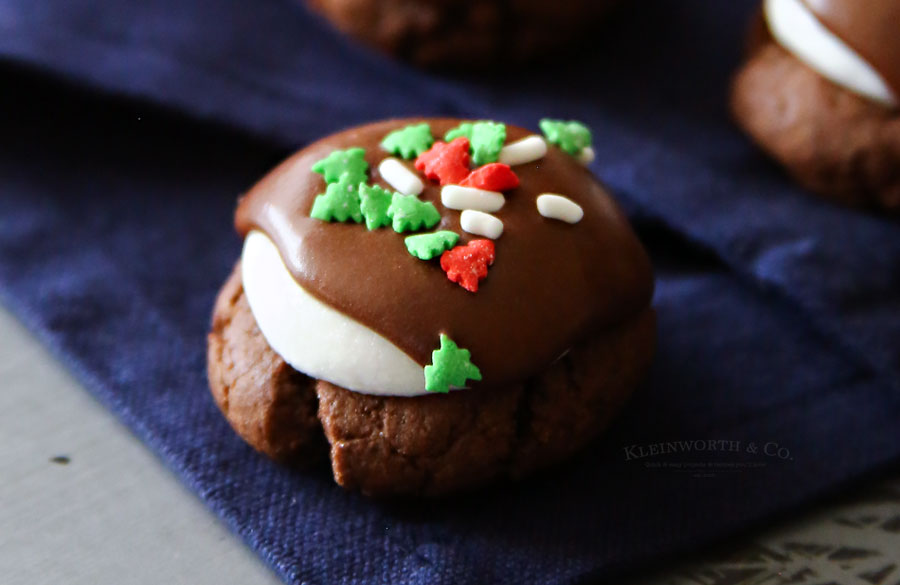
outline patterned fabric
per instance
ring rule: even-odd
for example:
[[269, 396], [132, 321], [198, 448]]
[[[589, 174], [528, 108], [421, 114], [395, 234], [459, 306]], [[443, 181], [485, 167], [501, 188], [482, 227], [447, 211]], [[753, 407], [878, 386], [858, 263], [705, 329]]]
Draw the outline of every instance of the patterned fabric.
[[[578, 583], [706, 544], [829, 492], [855, 477], [896, 462], [900, 453], [900, 354], [896, 351], [900, 328], [900, 231], [894, 221], [831, 206], [797, 190], [732, 127], [724, 105], [729, 76], [739, 59], [741, 35], [757, 1], [681, 0], [626, 3], [611, 25], [596, 34], [595, 45], [562, 66], [507, 73], [499, 78], [445, 77], [413, 70], [347, 43], [288, 0], [145, 0], [0, 0], [0, 53], [5, 61], [62, 76], [69, 84], [46, 86], [6, 66], [1, 97], [0, 296], [148, 446], [289, 583]], [[595, 132], [596, 170], [620, 196], [652, 253], [658, 273], [659, 352], [650, 376], [613, 429], [578, 458], [529, 481], [435, 503], [375, 503], [336, 488], [325, 469], [299, 473], [267, 462], [234, 436], [209, 397], [204, 372], [204, 342], [213, 296], [237, 257], [240, 244], [230, 228], [235, 197], [292, 147], [356, 122], [415, 113], [501, 119], [535, 128], [540, 117], [583, 120]], [[141, 99], [130, 106], [74, 91], [72, 82]], [[188, 117], [219, 120], [256, 137], [189, 122]]]
[[862, 585], [894, 585], [900, 582], [900, 476], [896, 476], [837, 506], [832, 505], [823, 511], [761, 536], [733, 551], [667, 572], [664, 576], [641, 581], [642, 585], [668, 584], [675, 585], [823, 585], [832, 583]]

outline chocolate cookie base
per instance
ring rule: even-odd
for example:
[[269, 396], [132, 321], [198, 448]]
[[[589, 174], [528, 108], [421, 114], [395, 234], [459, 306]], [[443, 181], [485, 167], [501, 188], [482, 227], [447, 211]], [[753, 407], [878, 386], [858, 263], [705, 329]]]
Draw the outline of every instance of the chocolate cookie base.
[[650, 307], [621, 326], [579, 344], [539, 376], [514, 386], [413, 397], [383, 397], [352, 392], [324, 381], [311, 379], [288, 366], [268, 345], [258, 329], [243, 292], [238, 265], [219, 293], [214, 309], [212, 330], [208, 337], [208, 375], [213, 396], [235, 431], [257, 450], [281, 462], [304, 464], [329, 454], [336, 483], [377, 496], [410, 494], [432, 496], [473, 488], [501, 478], [517, 478], [568, 457], [604, 429], [648, 368], [655, 347], [655, 312]]
[[900, 112], [886, 108], [850, 92], [830, 82], [771, 40], [767, 40], [754, 49], [734, 79], [731, 97], [731, 108], [738, 123], [767, 153], [783, 165], [796, 181], [810, 190], [830, 200], [847, 205], [882, 209], [895, 213], [900, 211]]
[[307, 0], [308, 5], [333, 23], [339, 30], [383, 51], [420, 65], [456, 68], [476, 67], [481, 68], [530, 60], [547, 51], [569, 44], [575, 39], [585, 35], [615, 0], [576, 0], [552, 3], [530, 0], [400, 0]]

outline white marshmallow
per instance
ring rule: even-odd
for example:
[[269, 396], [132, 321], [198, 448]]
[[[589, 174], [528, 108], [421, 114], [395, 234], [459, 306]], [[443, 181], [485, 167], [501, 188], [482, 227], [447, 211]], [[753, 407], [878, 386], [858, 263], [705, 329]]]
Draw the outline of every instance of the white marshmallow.
[[381, 176], [389, 185], [402, 194], [407, 195], [418, 195], [424, 190], [424, 184], [420, 178], [406, 167], [402, 162], [397, 159], [392, 157], [388, 157], [381, 161], [378, 167], [379, 172]]
[[877, 71], [838, 37], [824, 26], [800, 0], [764, 0], [764, 12], [772, 35], [782, 46], [819, 73], [833, 82], [872, 100], [890, 106], [897, 106], [897, 98]]
[[301, 287], [288, 271], [275, 244], [261, 231], [250, 231], [245, 240], [241, 260], [243, 288], [255, 321], [270, 347], [294, 368], [314, 378], [324, 379], [337, 385], [360, 393], [411, 396], [426, 394], [423, 368], [396, 346], [377, 333], [318, 300]]
[[586, 166], [595, 160], [595, 151], [591, 146], [587, 146], [582, 149], [579, 153], [576, 158], [581, 164]]
[[582, 207], [568, 198], [557, 194], [543, 194], [537, 197], [536, 202], [537, 207], [540, 214], [545, 217], [560, 220], [572, 224], [578, 223], [583, 217], [584, 213]]
[[511, 166], [532, 162], [545, 156], [548, 148], [545, 140], [541, 137], [536, 135], [532, 135], [509, 144], [503, 147], [499, 154], [499, 162]]
[[469, 233], [486, 237], [492, 239], [497, 239], [502, 235], [504, 227], [503, 222], [495, 216], [476, 210], [467, 209], [461, 212], [460, 221], [461, 228]]
[[505, 199], [502, 193], [474, 188], [455, 185], [447, 185], [442, 188], [441, 193], [441, 201], [444, 206], [451, 209], [459, 210], [472, 209], [487, 212], [492, 212], [497, 211], [502, 208], [505, 203]]

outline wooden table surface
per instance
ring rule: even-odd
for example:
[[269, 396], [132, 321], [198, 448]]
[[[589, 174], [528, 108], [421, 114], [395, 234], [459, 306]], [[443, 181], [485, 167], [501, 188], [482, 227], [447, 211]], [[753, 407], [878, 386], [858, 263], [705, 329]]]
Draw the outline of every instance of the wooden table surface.
[[0, 583], [7, 585], [122, 585], [154, 583], [195, 585], [252, 584], [274, 585], [282, 582], [147, 450], [134, 436], [88, 394], [7, 311], [0, 309]]
[[[0, 583], [5, 585], [206, 584], [274, 585], [281, 581], [145, 448], [82, 388], [8, 312], [0, 308]], [[724, 552], [717, 551], [643, 579], [640, 583], [727, 584], [797, 583], [900, 584], [900, 475], [863, 490], [851, 499], [776, 528]]]

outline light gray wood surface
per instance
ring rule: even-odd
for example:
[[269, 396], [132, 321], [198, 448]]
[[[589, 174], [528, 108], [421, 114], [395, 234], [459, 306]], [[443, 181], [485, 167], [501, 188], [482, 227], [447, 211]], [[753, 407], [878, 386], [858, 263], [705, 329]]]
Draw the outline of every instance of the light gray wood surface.
[[[272, 585], [282, 582], [210, 512], [165, 467], [83, 389], [9, 313], [0, 308], [0, 583], [7, 585], [91, 585], [174, 584], [196, 585], [253, 584]], [[52, 462], [53, 457], [68, 456], [68, 464]]]

